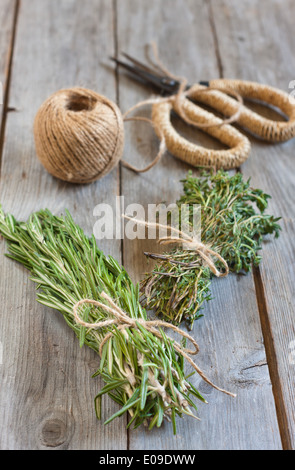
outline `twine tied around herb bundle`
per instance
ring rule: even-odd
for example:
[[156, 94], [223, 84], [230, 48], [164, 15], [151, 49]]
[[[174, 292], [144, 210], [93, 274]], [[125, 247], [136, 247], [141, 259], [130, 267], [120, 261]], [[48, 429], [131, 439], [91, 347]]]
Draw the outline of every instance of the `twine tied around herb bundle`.
[[[122, 217], [134, 222], [145, 226], [149, 228], [156, 228], [168, 230], [175, 233], [178, 237], [168, 236], [159, 239], [158, 243], [163, 245], [174, 244], [185, 244], [187, 250], [194, 251], [199, 255], [209, 268], [212, 273], [217, 277], [224, 277], [228, 275], [229, 269], [227, 262], [219, 253], [213, 250], [207, 245], [192, 237], [185, 232], [176, 228], [176, 227], [166, 225], [155, 222], [148, 222], [127, 216], [123, 213]], [[195, 263], [184, 263], [173, 259], [173, 257], [152, 253], [144, 253], [148, 256], [155, 259], [163, 259], [167, 260], [173, 264], [179, 264], [194, 268]], [[213, 257], [217, 258], [221, 262], [225, 269], [224, 273], [218, 270], [214, 262]]]
[[[236, 395], [219, 387], [210, 381], [199, 367], [195, 363], [191, 358], [190, 355], [196, 355], [199, 351], [199, 346], [192, 336], [170, 323], [160, 320], [145, 320], [141, 318], [132, 318], [121, 309], [107, 293], [102, 292], [100, 296], [110, 304], [108, 305], [99, 301], [91, 299], [82, 299], [75, 304], [73, 308], [73, 313], [76, 323], [84, 327], [91, 329], [99, 329], [114, 325], [120, 330], [125, 330], [128, 328], [138, 328], [139, 324], [148, 331], [161, 339], [163, 338], [159, 328], [162, 327], [171, 329], [190, 341], [194, 347], [194, 351], [183, 347], [178, 343], [173, 340], [173, 346], [176, 351], [185, 358], [205, 382], [217, 390], [235, 398]], [[79, 307], [84, 304], [89, 304], [100, 308], [111, 314], [114, 318], [109, 319], [93, 323], [86, 322], [79, 316], [78, 311]], [[102, 354], [102, 349], [108, 340], [113, 336], [114, 332], [110, 331], [104, 338], [100, 345], [99, 351], [100, 357]], [[136, 381], [134, 375], [130, 370], [128, 379], [131, 383]]]

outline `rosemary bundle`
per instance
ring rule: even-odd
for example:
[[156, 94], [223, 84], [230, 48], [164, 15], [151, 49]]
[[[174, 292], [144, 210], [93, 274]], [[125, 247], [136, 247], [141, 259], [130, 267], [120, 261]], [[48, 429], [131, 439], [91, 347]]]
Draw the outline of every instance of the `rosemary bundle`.
[[[183, 182], [184, 193], [177, 202], [179, 212], [183, 204], [188, 205], [188, 226], [192, 224], [193, 208], [196, 204], [201, 206], [201, 243], [216, 254], [214, 261], [216, 268], [222, 271], [226, 262], [229, 271], [236, 272], [248, 272], [252, 265], [257, 266], [261, 260], [260, 252], [263, 236], [274, 233], [275, 237], [279, 236], [280, 227], [277, 222], [280, 218], [265, 214], [270, 196], [259, 189], [253, 189], [250, 185], [250, 180], [244, 181], [241, 173], [237, 173], [232, 176], [220, 169], [216, 174], [204, 172], [200, 178], [192, 177], [191, 171]], [[145, 253], [149, 257], [159, 260], [152, 272], [147, 274], [141, 283], [142, 304], [145, 308], [154, 309], [157, 315], [177, 325], [182, 321], [186, 321], [191, 329], [195, 319], [201, 317], [200, 309], [203, 303], [211, 299], [210, 286], [212, 275], [212, 270], [196, 250], [187, 249], [177, 246], [167, 253], [161, 254]]]
[[[150, 429], [156, 426], [160, 427], [165, 417], [171, 422], [175, 433], [176, 416], [188, 415], [194, 417], [197, 409], [194, 398], [206, 401], [184, 374], [185, 349], [168, 337], [160, 327], [148, 326], [147, 316], [139, 301], [139, 286], [133, 284], [126, 271], [111, 257], [107, 257], [98, 249], [94, 236], [87, 238], [81, 228], [75, 224], [69, 213], [64, 217], [53, 216], [48, 210], [33, 213], [27, 222], [19, 222], [10, 214], [5, 215], [1, 208], [0, 213], [0, 232], [8, 240], [9, 252], [7, 256], [23, 264], [31, 273], [31, 278], [38, 286], [37, 300], [42, 304], [57, 310], [62, 313], [67, 324], [72, 328], [79, 339], [81, 346], [85, 344], [101, 355], [100, 365], [94, 376], [100, 375], [106, 383], [95, 398], [95, 408], [98, 419], [101, 414], [101, 397], [106, 393], [121, 406], [120, 410], [108, 419], [106, 424], [128, 411], [130, 415], [128, 426], [137, 427], [143, 423], [148, 424]], [[90, 325], [102, 322], [106, 327], [95, 328]], [[124, 313], [123, 325], [115, 319]], [[207, 380], [200, 370], [194, 366], [201, 376], [216, 388], [211, 382]], [[92, 299], [87, 303], [83, 303], [83, 299]], [[189, 358], [190, 365], [194, 362]], [[126, 314], [130, 320], [126, 321]], [[81, 319], [78, 323], [77, 316]]]

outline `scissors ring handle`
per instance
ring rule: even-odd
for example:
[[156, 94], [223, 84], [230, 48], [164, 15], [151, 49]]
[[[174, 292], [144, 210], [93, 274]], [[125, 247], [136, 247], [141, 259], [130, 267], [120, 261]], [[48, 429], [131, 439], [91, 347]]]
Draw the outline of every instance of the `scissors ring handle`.
[[[222, 120], [189, 100], [185, 99], [183, 103], [183, 110], [190, 120], [196, 122], [196, 125], [201, 124], [208, 124], [213, 127], [205, 127], [204, 131], [217, 139], [230, 148], [219, 150], [210, 149], [194, 144], [183, 137], [176, 131], [171, 122], [171, 112], [174, 109], [175, 102], [171, 101], [160, 101], [153, 104], [152, 111], [152, 120], [158, 137], [164, 136], [168, 151], [173, 155], [193, 166], [212, 166], [216, 168], [230, 169], [238, 167], [248, 158], [251, 149], [251, 145], [249, 139], [232, 126], [227, 124], [223, 124]], [[234, 99], [236, 106], [237, 108], [237, 103]]]
[[207, 105], [227, 116], [231, 116], [237, 110], [237, 101], [225, 93], [235, 92], [247, 99], [259, 101], [280, 109], [283, 114], [289, 119], [286, 120], [275, 121], [262, 116], [245, 106], [242, 106], [237, 121], [242, 127], [264, 140], [272, 142], [283, 142], [295, 137], [295, 100], [289, 94], [278, 89], [270, 86], [248, 81], [225, 79], [217, 79], [209, 81], [209, 86], [214, 88], [206, 93], [198, 93], [203, 87], [197, 84], [191, 87], [188, 95], [191, 99], [195, 99], [199, 102]]

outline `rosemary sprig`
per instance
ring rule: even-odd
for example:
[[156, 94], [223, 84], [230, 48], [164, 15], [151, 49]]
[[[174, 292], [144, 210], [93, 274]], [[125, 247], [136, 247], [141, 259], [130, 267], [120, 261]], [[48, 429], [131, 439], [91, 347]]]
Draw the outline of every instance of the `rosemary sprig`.
[[[19, 222], [10, 214], [5, 215], [1, 207], [0, 212], [0, 232], [8, 240], [9, 252], [7, 256], [23, 264], [31, 273], [31, 278], [36, 284], [38, 289], [37, 298], [40, 303], [62, 313], [67, 324], [72, 328], [79, 339], [81, 346], [85, 344], [97, 352], [105, 336], [111, 331], [112, 335], [102, 347], [100, 366], [94, 376], [101, 375], [105, 384], [95, 398], [95, 408], [98, 419], [101, 414], [101, 397], [106, 393], [121, 406], [120, 410], [108, 419], [106, 424], [128, 411], [131, 417], [128, 426], [132, 425], [136, 427], [143, 423], [148, 424], [150, 429], [155, 426], [160, 427], [165, 417], [172, 422], [174, 430], [176, 426], [175, 416], [187, 415], [196, 417], [192, 410], [197, 409], [191, 397], [205, 401], [199, 392], [185, 378], [183, 357], [177, 353], [170, 338], [161, 330], [162, 339], [149, 332], [142, 324], [137, 327], [128, 327], [121, 331], [115, 324], [99, 330], [82, 327], [76, 323], [73, 313], [73, 306], [81, 299], [88, 298], [103, 302], [101, 292], [108, 294], [124, 312], [134, 319], [147, 319], [146, 313], [139, 303], [139, 286], [133, 284], [124, 268], [119, 265], [114, 258], [105, 256], [98, 248], [94, 236], [87, 238], [81, 228], [75, 224], [69, 213], [64, 217], [58, 217], [45, 210], [32, 214], [27, 223]], [[111, 317], [104, 309], [86, 305], [78, 313], [87, 322], [99, 322]]]
[[[277, 222], [280, 218], [265, 214], [270, 196], [259, 189], [253, 189], [250, 185], [250, 180], [244, 182], [242, 174], [238, 173], [232, 176], [220, 169], [216, 174], [204, 172], [200, 178], [192, 177], [191, 171], [183, 182], [184, 193], [177, 203], [180, 212], [182, 204], [189, 205], [189, 224], [192, 225], [193, 205], [201, 205], [201, 241], [223, 257], [232, 272], [248, 272], [253, 264], [257, 266], [261, 260], [260, 253], [262, 240], [265, 235], [274, 233], [275, 237], [279, 236], [280, 227]], [[141, 283], [142, 303], [145, 308], [154, 309], [156, 314], [177, 325], [182, 321], [186, 321], [191, 329], [195, 319], [201, 317], [200, 309], [205, 300], [210, 300], [211, 272], [196, 252], [177, 247], [167, 253], [158, 256], [159, 261], [151, 273], [148, 273]], [[217, 267], [223, 267], [216, 258]], [[146, 254], [157, 259], [157, 255]]]

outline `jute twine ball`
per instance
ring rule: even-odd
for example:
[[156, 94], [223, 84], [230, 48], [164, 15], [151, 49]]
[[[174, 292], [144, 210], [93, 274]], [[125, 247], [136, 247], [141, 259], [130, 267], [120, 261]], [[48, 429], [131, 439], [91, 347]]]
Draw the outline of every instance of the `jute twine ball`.
[[124, 135], [123, 120], [121, 112], [116, 104], [102, 95], [88, 89], [80, 88], [73, 88], [58, 91], [49, 97], [41, 106], [36, 115], [34, 123], [34, 133], [37, 156], [49, 173], [62, 180], [74, 183], [90, 183], [106, 175], [119, 161], [123, 153], [124, 143]]

